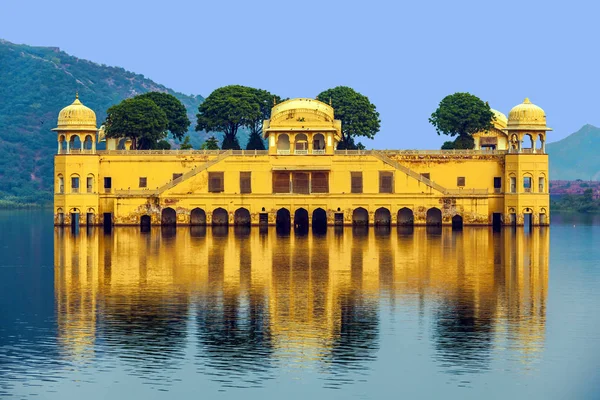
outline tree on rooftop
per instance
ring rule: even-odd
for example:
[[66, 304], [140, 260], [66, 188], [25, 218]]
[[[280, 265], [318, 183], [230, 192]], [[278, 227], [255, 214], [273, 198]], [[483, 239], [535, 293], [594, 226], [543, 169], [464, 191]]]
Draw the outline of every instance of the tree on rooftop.
[[190, 143], [190, 138], [187, 134], [180, 146], [180, 149], [183, 150], [189, 150], [193, 148], [191, 142]]
[[445, 97], [440, 103], [436, 110], [428, 120], [436, 129], [437, 135], [444, 134], [452, 137], [459, 136], [453, 141], [445, 142], [442, 149], [472, 149], [474, 146], [474, 141], [472, 135], [477, 132], [489, 130], [492, 126], [494, 115], [489, 106], [476, 96], [466, 93], [459, 92]]
[[104, 124], [107, 138], [117, 138], [128, 137], [132, 139], [132, 149], [146, 149], [155, 148], [157, 143], [167, 137], [167, 131], [168, 121], [165, 112], [155, 104], [152, 100], [145, 98], [132, 98], [124, 100], [118, 104], [111, 107], [107, 110], [107, 116]]
[[219, 146], [218, 141], [215, 136], [211, 136], [203, 143], [202, 144], [200, 148], [202, 150], [219, 150]]
[[247, 88], [255, 97], [255, 101], [259, 107], [260, 113], [256, 115], [254, 119], [248, 120], [246, 126], [249, 128], [250, 132], [248, 143], [246, 147], [247, 150], [265, 150], [264, 142], [262, 138], [263, 130], [262, 132], [263, 121], [270, 118], [272, 109], [275, 103], [279, 103], [282, 99], [280, 97], [262, 89]]
[[350, 87], [339, 86], [322, 92], [316, 97], [321, 101], [327, 103], [330, 101], [335, 113], [335, 118], [341, 120], [342, 124], [342, 137], [337, 147], [339, 149], [357, 149], [354, 139], [357, 137], [362, 136], [372, 139], [380, 129], [380, 123], [379, 114], [376, 110], [375, 105], [371, 103], [367, 96], [361, 94]]
[[190, 123], [185, 106], [174, 96], [170, 94], [161, 92], [149, 92], [136, 96], [136, 98], [146, 98], [152, 100], [166, 115], [168, 122], [167, 128], [176, 140], [181, 140], [188, 130]]
[[224, 134], [222, 145], [222, 149], [240, 149], [237, 133], [240, 127], [249, 126], [251, 122], [260, 118], [261, 112], [257, 99], [251, 88], [239, 85], [232, 85], [219, 88], [212, 92], [198, 108], [196, 131], [204, 130], [208, 132], [223, 132]]

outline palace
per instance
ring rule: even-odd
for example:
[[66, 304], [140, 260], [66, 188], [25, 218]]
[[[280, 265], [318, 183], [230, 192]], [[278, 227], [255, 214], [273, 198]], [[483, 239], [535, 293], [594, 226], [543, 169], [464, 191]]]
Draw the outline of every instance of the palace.
[[[77, 99], [59, 113], [57, 126], [58, 152], [55, 158], [55, 225], [135, 225], [145, 227], [152, 225], [276, 225], [282, 228], [336, 225], [492, 225], [549, 225], [548, 156], [545, 151], [547, 127], [545, 112], [527, 99], [512, 109], [508, 117], [496, 111], [492, 130], [474, 134], [475, 150], [335, 150], [341, 136], [341, 121], [336, 120], [333, 107], [314, 99], [301, 98], [285, 101], [273, 107], [270, 120], [263, 121], [263, 134], [268, 143], [268, 151], [229, 150], [131, 150], [131, 140], [106, 139], [98, 128], [95, 113]], [[106, 141], [106, 150], [97, 150], [97, 141]]]

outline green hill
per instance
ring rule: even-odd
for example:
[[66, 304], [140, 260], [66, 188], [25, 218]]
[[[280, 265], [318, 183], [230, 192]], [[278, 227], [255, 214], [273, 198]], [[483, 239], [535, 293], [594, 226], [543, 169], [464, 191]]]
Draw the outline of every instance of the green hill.
[[578, 131], [559, 141], [547, 144], [546, 148], [550, 158], [550, 178], [553, 180], [574, 180], [578, 179], [587, 180], [600, 180], [600, 159], [597, 152], [600, 147], [600, 128], [588, 124], [584, 126]]
[[[200, 96], [187, 96], [173, 91], [144, 77], [117, 67], [111, 67], [76, 58], [54, 47], [35, 47], [14, 44], [0, 39], [0, 206], [29, 203], [48, 203], [52, 201], [53, 159], [57, 146], [55, 133], [50, 130], [55, 127], [59, 110], [72, 102], [77, 90], [82, 101], [96, 112], [99, 125], [105, 118], [105, 111], [111, 106], [126, 98], [149, 91], [162, 91], [175, 95], [186, 106], [193, 130], [195, 126], [197, 107], [204, 99]], [[192, 134], [193, 142], [197, 146], [201, 140], [197, 134]]]

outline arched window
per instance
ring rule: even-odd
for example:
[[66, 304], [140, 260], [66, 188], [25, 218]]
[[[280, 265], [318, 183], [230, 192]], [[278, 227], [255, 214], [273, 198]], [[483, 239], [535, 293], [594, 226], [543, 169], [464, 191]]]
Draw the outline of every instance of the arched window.
[[90, 174], [89, 173], [86, 179], [86, 192], [89, 193], [93, 193], [94, 183], [94, 175]]
[[58, 139], [58, 154], [66, 154], [67, 152], [67, 142], [65, 136], [66, 135], [60, 135]]
[[277, 138], [277, 154], [281, 154], [286, 155], [290, 154], [290, 145], [289, 136], [286, 134], [279, 134]]
[[323, 135], [324, 134], [318, 133], [313, 136], [313, 149], [312, 153], [315, 154], [324, 154], [325, 152], [325, 139]]
[[538, 192], [541, 193], [545, 193], [546, 189], [546, 178], [544, 174], [540, 174], [540, 175], [538, 178]]
[[74, 174], [70, 176], [71, 180], [71, 193], [80, 193], [80, 179], [79, 175], [75, 174]]
[[90, 150], [90, 152], [93, 148], [93, 139], [91, 135], [87, 135], [83, 143], [83, 149], [86, 150]]
[[536, 143], [536, 152], [545, 153], [545, 139], [544, 134], [539, 134]]
[[509, 177], [510, 183], [510, 193], [516, 193], [516, 189], [517, 183], [516, 176], [513, 174], [512, 173]]
[[524, 153], [525, 152], [533, 152], [534, 150], [535, 143], [532, 134], [526, 133], [523, 137], [523, 141], [521, 147]]
[[72, 135], [70, 139], [70, 151], [71, 153], [76, 152], [80, 152], [82, 148], [82, 143], [80, 137], [77, 135]]
[[57, 177], [57, 193], [64, 194], [64, 178], [61, 173]]
[[295, 154], [308, 154], [308, 145], [307, 136], [304, 134], [297, 134], [295, 138]]
[[528, 174], [525, 174], [523, 177], [523, 186], [524, 192], [528, 193], [532, 192], [532, 188], [533, 182], [532, 176]]

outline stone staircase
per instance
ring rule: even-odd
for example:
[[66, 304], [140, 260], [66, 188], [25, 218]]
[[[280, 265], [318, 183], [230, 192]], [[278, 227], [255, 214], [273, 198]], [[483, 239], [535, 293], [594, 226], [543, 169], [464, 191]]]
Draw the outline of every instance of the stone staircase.
[[153, 194], [157, 196], [174, 187], [180, 183], [190, 178], [207, 169], [213, 165], [232, 155], [232, 150], [226, 150], [215, 158], [205, 163], [193, 168], [179, 177], [158, 188]]
[[408, 175], [431, 188], [444, 194], [448, 194], [450, 192], [446, 188], [425, 177], [411, 169], [395, 161], [383, 153], [384, 152], [374, 150], [371, 154], [383, 162]]

